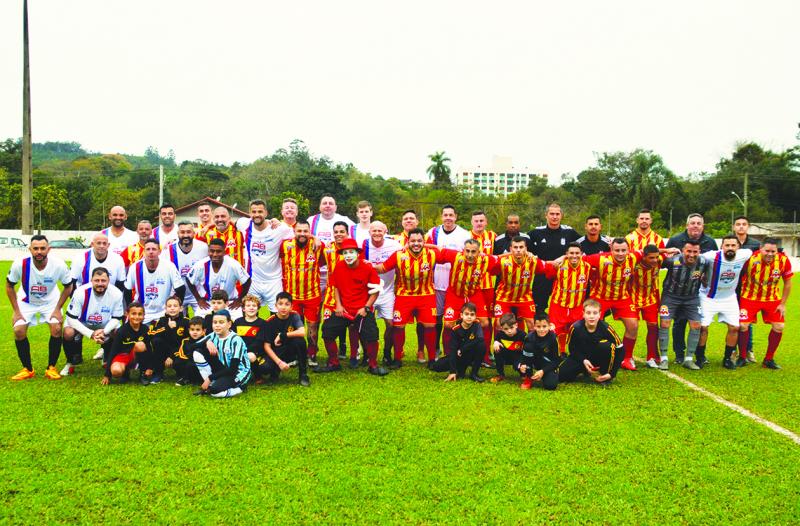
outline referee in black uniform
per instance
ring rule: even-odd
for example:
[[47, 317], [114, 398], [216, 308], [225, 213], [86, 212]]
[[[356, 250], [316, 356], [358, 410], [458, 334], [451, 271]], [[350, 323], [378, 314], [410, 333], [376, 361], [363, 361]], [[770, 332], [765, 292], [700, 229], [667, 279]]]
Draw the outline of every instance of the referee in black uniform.
[[[561, 225], [562, 213], [560, 205], [552, 202], [547, 208], [546, 215], [547, 224], [533, 229], [528, 233], [533, 247], [532, 253], [544, 261], [552, 261], [564, 255], [570, 243], [576, 241], [579, 237], [578, 233], [571, 227]], [[540, 275], [535, 278], [532, 286], [533, 296], [537, 312], [546, 312], [553, 284], [552, 280]]]

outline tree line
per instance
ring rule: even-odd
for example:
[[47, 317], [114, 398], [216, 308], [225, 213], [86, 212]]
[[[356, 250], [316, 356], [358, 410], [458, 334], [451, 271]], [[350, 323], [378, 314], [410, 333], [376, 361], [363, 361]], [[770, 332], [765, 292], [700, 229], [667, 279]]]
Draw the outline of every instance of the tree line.
[[[529, 187], [503, 198], [452, 186], [447, 154], [440, 150], [430, 155], [429, 182], [388, 178], [363, 172], [351, 163], [341, 163], [311, 153], [299, 139], [251, 163], [218, 164], [199, 159], [178, 164], [172, 151], [165, 155], [150, 147], [141, 155], [94, 153], [71, 141], [33, 144], [34, 228], [93, 230], [106, 226], [107, 209], [116, 203], [125, 207], [132, 222], [141, 218], [153, 219], [157, 216], [159, 193], [159, 164], [165, 169], [165, 200], [179, 207], [209, 195], [245, 210], [250, 199], [267, 197], [269, 212], [275, 214], [285, 196], [299, 200], [301, 216], [311, 214], [324, 193], [336, 197], [340, 212], [354, 217], [356, 202], [366, 199], [374, 205], [375, 217], [387, 223], [392, 231], [398, 231], [403, 210], [416, 209], [425, 228], [436, 224], [442, 204], [453, 204], [461, 213], [461, 222], [468, 226], [471, 210], [484, 209], [494, 230], [502, 231], [506, 214], [519, 213], [523, 228], [542, 224], [546, 204], [559, 201], [565, 213], [564, 222], [580, 230], [587, 215], [596, 214], [602, 218], [604, 232], [616, 235], [631, 231], [637, 210], [647, 207], [653, 211], [655, 229], [664, 233], [682, 230], [687, 214], [698, 211], [705, 215], [708, 232], [719, 237], [730, 229], [731, 216], [741, 214], [745, 174], [748, 180], [748, 214], [753, 222], [793, 222], [800, 202], [800, 145], [774, 152], [752, 142], [738, 144], [729, 157], [720, 158], [715, 171], [680, 175], [674, 173], [657, 152], [641, 149], [628, 152], [607, 152], [595, 154], [595, 163], [576, 174], [563, 174], [561, 186], [554, 186], [543, 180], [534, 180]], [[20, 140], [8, 139], [0, 144], [0, 228], [19, 228], [22, 154]]]

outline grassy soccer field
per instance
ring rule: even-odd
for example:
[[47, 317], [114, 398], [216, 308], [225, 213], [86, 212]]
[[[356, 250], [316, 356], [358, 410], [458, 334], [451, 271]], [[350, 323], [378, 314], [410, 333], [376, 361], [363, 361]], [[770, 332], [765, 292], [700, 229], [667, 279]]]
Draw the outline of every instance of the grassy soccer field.
[[[585, 384], [561, 385], [556, 392], [521, 391], [516, 380], [497, 385], [460, 381], [451, 385], [411, 361], [385, 378], [370, 377], [363, 369], [313, 377], [311, 389], [299, 388], [295, 369], [277, 385], [252, 387], [241, 397], [222, 401], [190, 396], [193, 389], [165, 383], [144, 388], [137, 384], [100, 386], [101, 372], [97, 362], [83, 364], [77, 376], [50, 383], [41, 377], [46, 363], [46, 328], [35, 328], [31, 334], [36, 379], [17, 384], [7, 381], [19, 368], [10, 327], [11, 311], [6, 298], [0, 304], [3, 337], [0, 346], [0, 519], [4, 523], [167, 523], [218, 524], [241, 523], [472, 523], [783, 524], [797, 522], [800, 510], [800, 446], [655, 371], [621, 372], [611, 389]], [[800, 433], [800, 318], [793, 298], [785, 337], [775, 360], [784, 368], [776, 373], [753, 365], [733, 372], [721, 368], [722, 330], [715, 326], [707, 351], [712, 363], [698, 372], [671, 367], [676, 373], [791, 430]], [[768, 329], [757, 325], [756, 355], [762, 357]], [[96, 348], [86, 343], [83, 354], [89, 359]], [[645, 356], [642, 337], [636, 355]]]

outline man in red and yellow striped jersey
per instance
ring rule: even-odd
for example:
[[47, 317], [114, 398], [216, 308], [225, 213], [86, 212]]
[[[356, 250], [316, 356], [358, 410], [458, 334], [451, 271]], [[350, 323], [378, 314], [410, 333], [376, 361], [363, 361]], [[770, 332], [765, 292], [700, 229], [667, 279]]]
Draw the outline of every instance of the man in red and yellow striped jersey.
[[[786, 303], [791, 291], [792, 266], [788, 257], [782, 252], [778, 251], [778, 238], [766, 238], [758, 251], [754, 252], [742, 270], [741, 287], [739, 304], [740, 310], [740, 319], [739, 346], [740, 356], [745, 356], [748, 344], [750, 324], [756, 322], [758, 313], [761, 312], [763, 322], [771, 325], [766, 353], [762, 366], [771, 369], [781, 369], [774, 361], [774, 355], [780, 343], [784, 327]], [[782, 294], [778, 285], [783, 280]]]
[[548, 314], [559, 344], [560, 354], [565, 354], [567, 335], [572, 325], [583, 318], [583, 302], [585, 301], [592, 269], [590, 265], [581, 259], [582, 250], [579, 242], [575, 241], [568, 244], [564, 261], [558, 265], [548, 265], [546, 271], [546, 276], [553, 281], [553, 288], [549, 301]]
[[[393, 237], [402, 247], [406, 247], [408, 243], [408, 232], [419, 227], [419, 222], [415, 210], [409, 209], [403, 212], [401, 220], [401, 224], [403, 231]], [[425, 363], [424, 342], [424, 327], [420, 324], [416, 324], [417, 345], [417, 359], [418, 363]]]
[[629, 246], [629, 250], [633, 251], [637, 250], [642, 251], [646, 245], [653, 244], [660, 249], [665, 247], [665, 243], [662, 237], [651, 228], [652, 222], [652, 216], [650, 209], [641, 209], [636, 219], [637, 224], [637, 228], [625, 236]]
[[632, 276], [629, 283], [632, 305], [637, 314], [647, 325], [647, 335], [646, 339], [647, 351], [647, 365], [651, 368], [657, 368], [660, 361], [658, 350], [658, 328], [660, 299], [659, 282], [660, 284], [659, 274], [661, 267], [661, 258], [659, 252], [659, 247], [654, 244], [648, 244], [643, 249], [643, 256], [640, 262], [634, 267]]
[[389, 270], [395, 269], [395, 302], [393, 319], [395, 364], [401, 363], [405, 341], [405, 325], [415, 318], [418, 324], [422, 324], [424, 333], [424, 342], [427, 353], [428, 366], [431, 367], [436, 358], [435, 342], [436, 306], [435, 291], [433, 281], [435, 264], [443, 258], [438, 250], [424, 247], [424, 231], [416, 227], [408, 233], [408, 245], [402, 250], [395, 252], [383, 263], [375, 266], [377, 272], [381, 274]]
[[322, 247], [315, 244], [310, 233], [310, 226], [307, 221], [297, 220], [294, 228], [295, 238], [281, 241], [279, 252], [282, 266], [282, 280], [283, 290], [293, 296], [292, 306], [295, 311], [303, 317], [308, 324], [308, 350], [309, 360], [315, 361], [318, 346], [317, 339], [320, 315], [320, 299], [321, 295], [320, 280], [320, 266], [325, 263]]
[[231, 221], [227, 208], [223, 207], [217, 207], [213, 214], [215, 226], [206, 233], [205, 240], [208, 244], [213, 238], [221, 238], [225, 243], [226, 247], [225, 254], [233, 258], [244, 267], [245, 263], [244, 255], [245, 249], [244, 236]]
[[[473, 239], [477, 240], [480, 245], [482, 253], [487, 256], [493, 255], [495, 242], [497, 236], [495, 232], [487, 229], [488, 221], [485, 213], [481, 209], [473, 212], [471, 220], [472, 229], [470, 233]], [[484, 276], [480, 286], [487, 307], [491, 311], [493, 310], [494, 296], [494, 279], [487, 272]]]
[[532, 286], [535, 274], [544, 274], [546, 270], [545, 263], [537, 257], [527, 252], [527, 240], [519, 235], [511, 240], [510, 253], [499, 256], [498, 267], [499, 276], [494, 309], [494, 318], [500, 318], [504, 313], [513, 312], [519, 318], [524, 320], [528, 331], [533, 330], [533, 320], [536, 310], [532, 293]]
[[151, 237], [152, 229], [151, 223], [147, 220], [142, 220], [138, 222], [136, 231], [139, 238], [138, 242], [123, 249], [120, 254], [124, 261], [126, 270], [133, 264], [142, 259], [144, 252], [144, 247], [145, 241]]

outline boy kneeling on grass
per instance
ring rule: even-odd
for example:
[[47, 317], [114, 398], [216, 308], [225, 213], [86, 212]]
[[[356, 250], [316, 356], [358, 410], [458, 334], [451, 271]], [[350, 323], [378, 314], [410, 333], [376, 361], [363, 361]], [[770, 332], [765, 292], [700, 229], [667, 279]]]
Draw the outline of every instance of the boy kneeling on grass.
[[178, 351], [182, 340], [188, 331], [189, 321], [183, 316], [182, 307], [182, 300], [175, 295], [167, 299], [165, 306], [165, 315], [160, 318], [150, 327], [149, 334], [154, 357], [152, 383], [156, 384], [162, 381], [165, 369], [175, 366], [173, 358]]
[[499, 327], [495, 334], [495, 339], [493, 346], [497, 375], [489, 379], [493, 383], [497, 383], [505, 380], [505, 364], [510, 364], [514, 370], [518, 370], [522, 357], [521, 353], [526, 336], [526, 333], [518, 328], [518, 323], [515, 315], [509, 312], [502, 315], [498, 321]]
[[530, 389], [533, 382], [541, 381], [543, 389], [550, 390], [556, 390], [559, 379], [558, 368], [561, 362], [558, 340], [555, 333], [551, 329], [550, 321], [547, 314], [536, 312], [534, 319], [534, 330], [527, 335], [522, 352], [522, 359], [519, 369], [524, 378], [520, 389]]
[[117, 333], [107, 357], [104, 376], [101, 381], [102, 385], [108, 385], [112, 377], [118, 379], [120, 383], [126, 383], [129, 379], [129, 373], [137, 362], [137, 354], [140, 367], [140, 380], [143, 385], [148, 385], [153, 372], [148, 360], [143, 358], [150, 354], [149, 349], [150, 340], [148, 334], [148, 327], [143, 325], [145, 313], [143, 305], [138, 302], [131, 302], [128, 307], [127, 320]]
[[623, 347], [619, 338], [615, 332], [605, 321], [601, 320], [600, 303], [593, 299], [588, 299], [583, 304], [583, 319], [573, 324], [568, 335], [567, 342], [569, 354], [559, 367], [559, 382], [570, 382], [585, 374], [593, 378], [596, 383], [603, 385], [609, 385], [616, 375], [624, 357]]
[[212, 314], [212, 327], [214, 332], [206, 337], [205, 344], [193, 352], [193, 358], [203, 382], [195, 395], [210, 395], [216, 398], [224, 398], [236, 396], [242, 393], [251, 376], [251, 366], [247, 354], [246, 344], [242, 338], [231, 332], [231, 314], [226, 308]]
[[264, 345], [268, 358], [264, 366], [265, 373], [269, 375], [271, 381], [277, 381], [281, 371], [288, 371], [291, 362], [297, 362], [299, 373], [299, 384], [305, 387], [311, 386], [307, 371], [307, 347], [305, 338], [306, 332], [303, 320], [300, 315], [292, 311], [292, 296], [286, 292], [281, 292], [276, 295], [276, 313], [266, 321], [266, 336]]
[[477, 309], [475, 303], [467, 302], [461, 308], [461, 321], [453, 327], [449, 354], [438, 359], [431, 365], [431, 370], [438, 372], [450, 371], [445, 381], [453, 381], [465, 377], [467, 367], [471, 365], [471, 372], [470, 379], [476, 382], [481, 382], [485, 380], [479, 374], [481, 363], [485, 353], [485, 346], [482, 329], [479, 323], [476, 323], [477, 315]]
[[200, 375], [193, 359], [193, 352], [197, 349], [205, 345], [203, 339], [205, 335], [205, 331], [203, 327], [204, 322], [203, 318], [199, 316], [195, 316], [188, 321], [188, 335], [181, 340], [178, 350], [168, 359], [171, 360], [171, 366], [175, 371], [177, 376], [175, 385], [182, 386], [193, 384], [200, 384], [204, 381]]

